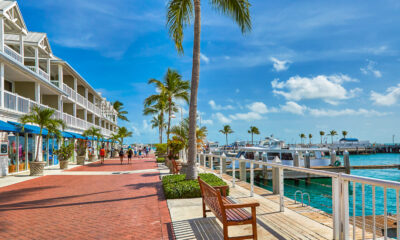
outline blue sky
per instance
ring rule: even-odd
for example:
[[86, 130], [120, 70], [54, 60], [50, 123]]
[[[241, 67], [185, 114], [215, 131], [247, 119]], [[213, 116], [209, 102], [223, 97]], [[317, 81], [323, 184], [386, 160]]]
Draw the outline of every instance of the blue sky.
[[[197, 108], [202, 116], [202, 124], [208, 127], [210, 140], [224, 142], [224, 136], [217, 132], [225, 124], [230, 124], [235, 132], [229, 140], [249, 140], [248, 128], [252, 125], [257, 126], [261, 132], [257, 139], [271, 134], [290, 142], [300, 142], [299, 133], [312, 133], [315, 141], [319, 141], [318, 131], [334, 129], [339, 132], [347, 130], [350, 136], [380, 142], [391, 142], [393, 133], [400, 142], [399, 108], [400, 94], [400, 31], [400, 2], [393, 0], [369, 1], [275, 1], [253, 0], [251, 10], [253, 30], [244, 37], [232, 20], [217, 13], [203, 0], [202, 9], [201, 73]], [[66, 60], [97, 89], [110, 99], [123, 101], [129, 113], [130, 123], [120, 123], [135, 132], [131, 142], [157, 142], [157, 131], [150, 128], [149, 117], [142, 117], [143, 100], [155, 90], [146, 83], [151, 78], [161, 79], [169, 66], [179, 70], [185, 79], [190, 79], [191, 73], [192, 31], [190, 27], [185, 31], [184, 56], [178, 56], [165, 26], [166, 0], [90, 0], [82, 1], [40, 0], [18, 1], [29, 31], [47, 32], [54, 54]], [[188, 107], [184, 105], [182, 113], [186, 114]]]

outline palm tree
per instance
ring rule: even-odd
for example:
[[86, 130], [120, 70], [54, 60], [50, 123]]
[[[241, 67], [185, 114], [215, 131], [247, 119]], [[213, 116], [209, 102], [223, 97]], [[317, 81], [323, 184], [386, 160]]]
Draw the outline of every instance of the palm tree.
[[[171, 128], [171, 132], [175, 137], [177, 139], [181, 142], [183, 143], [184, 148], [187, 152], [189, 140], [188, 142], [189, 128], [189, 120], [190, 119], [186, 118], [178, 125], [174, 126]], [[197, 125], [196, 130], [196, 139], [197, 147], [201, 146], [203, 143], [204, 138], [207, 136], [207, 128], [204, 126], [200, 128]]]
[[160, 93], [160, 97], [153, 95], [147, 98], [145, 102], [149, 104], [153, 104], [155, 99], [161, 98], [165, 98], [166, 102], [167, 102], [168, 114], [167, 136], [167, 140], [169, 140], [169, 136], [171, 119], [172, 113], [174, 112], [175, 100], [183, 100], [188, 103], [189, 99], [189, 94], [188, 90], [190, 89], [190, 85], [189, 81], [182, 80], [182, 76], [175, 70], [168, 68], [167, 72], [164, 77], [163, 82], [156, 79], [151, 79], [147, 82], [150, 84], [155, 84], [157, 88]]
[[337, 135], [337, 132], [335, 130], [331, 130], [328, 135], [329, 136], [331, 136], [331, 141], [333, 145], [333, 137]]
[[255, 134], [259, 135], [257, 134], [261, 134], [260, 133], [258, 128], [254, 126], [250, 126], [250, 129], [248, 131], [249, 134], [251, 134], [252, 143], [253, 145], [253, 135]]
[[94, 138], [97, 137], [97, 141], [99, 141], [102, 136], [100, 133], [100, 129], [93, 126], [83, 132], [83, 136], [90, 137], [91, 137], [91, 144], [93, 151], [93, 152], [97, 152], [97, 144], [95, 148], [94, 143]]
[[322, 143], [322, 139], [325, 134], [325, 132], [323, 131], [321, 131], [319, 132], [321, 140], [321, 145]]
[[63, 126], [65, 126], [65, 124], [62, 120], [53, 118], [53, 114], [55, 113], [55, 110], [51, 109], [46, 109], [48, 108], [42, 109], [38, 106], [34, 106], [33, 108], [32, 106], [31, 112], [25, 115], [23, 115], [20, 119], [20, 121], [23, 125], [23, 129], [25, 124], [31, 123], [32, 124], [36, 124], [38, 125], [40, 129], [37, 144], [37, 149], [36, 153], [35, 162], [39, 162], [39, 150], [42, 143], [42, 139], [43, 129], [46, 128], [51, 130], [49, 131], [54, 131], [54, 129], [57, 129]]
[[[145, 116], [150, 115], [158, 115], [159, 121], [164, 123], [163, 125], [165, 125], [165, 121], [164, 115], [165, 113], [168, 109], [166, 96], [160, 93], [160, 94], [151, 95], [151, 96], [145, 99], [144, 104], [144, 108], [143, 113]], [[163, 131], [165, 127], [161, 127], [162, 125], [159, 125], [159, 131], [160, 143], [162, 143]], [[173, 104], [172, 109], [173, 111], [177, 111], [177, 108]]]
[[115, 101], [113, 104], [113, 108], [116, 110], [118, 115], [116, 116], [120, 119], [124, 121], [129, 121], [127, 117], [125, 116], [129, 113], [125, 110], [123, 110], [123, 105], [124, 105], [123, 103], [119, 101]]
[[[201, 21], [201, 9], [200, 4], [201, 0], [170, 0], [168, 4], [167, 21], [167, 25], [169, 28], [169, 33], [175, 43], [178, 53], [183, 54], [183, 48], [182, 44], [183, 40], [183, 29], [192, 21], [194, 15], [194, 30], [193, 53], [191, 87], [189, 117], [190, 126], [189, 135], [189, 144], [188, 167], [186, 177], [186, 179], [197, 179], [197, 172], [195, 164], [196, 146], [197, 107], [197, 95], [199, 83], [200, 65], [200, 43]], [[226, 15], [230, 16], [239, 26], [242, 32], [245, 33], [251, 30], [251, 20], [249, 8], [251, 4], [246, 0], [211, 0], [210, 3], [213, 7]]]
[[117, 134], [121, 148], [123, 147], [124, 139], [124, 138], [131, 137], [133, 133], [129, 131], [128, 130], [126, 127], [120, 127], [118, 130]]
[[228, 134], [231, 134], [235, 132], [231, 129], [230, 125], [224, 125], [222, 130], [219, 130], [220, 133], [225, 134], [226, 138], [226, 146], [228, 146]]
[[150, 121], [151, 123], [152, 128], [158, 128], [159, 130], [159, 134], [160, 144], [162, 144], [162, 137], [163, 129], [167, 128], [166, 127], [166, 124], [163, 118], [162, 114], [159, 114], [159, 115], [152, 117], [154, 118]]
[[309, 139], [309, 143], [311, 146], [312, 142], [311, 142], [313, 135], [311, 134], [308, 135]]
[[348, 134], [348, 132], [346, 131], [342, 131], [343, 138], [347, 138], [346, 137]]
[[302, 133], [299, 135], [301, 139], [301, 144], [303, 144], [303, 139], [307, 137], [306, 136], [304, 133]]

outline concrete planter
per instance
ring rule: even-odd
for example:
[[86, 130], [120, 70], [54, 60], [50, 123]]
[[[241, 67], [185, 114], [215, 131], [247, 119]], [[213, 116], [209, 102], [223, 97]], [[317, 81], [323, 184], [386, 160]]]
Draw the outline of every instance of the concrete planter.
[[85, 156], [77, 156], [77, 164], [80, 165], [84, 165], [85, 161]]
[[63, 160], [61, 161], [60, 159], [60, 169], [68, 169], [68, 167], [69, 161], [67, 160]]
[[188, 165], [187, 163], [181, 162], [180, 163], [181, 165], [180, 174], [186, 174], [187, 173]]
[[31, 162], [30, 165], [30, 176], [42, 176], [43, 174], [44, 167], [46, 164], [46, 162]]

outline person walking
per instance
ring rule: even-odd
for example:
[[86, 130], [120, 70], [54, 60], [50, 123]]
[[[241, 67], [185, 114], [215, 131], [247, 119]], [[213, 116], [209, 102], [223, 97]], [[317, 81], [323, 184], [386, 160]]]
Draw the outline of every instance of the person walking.
[[124, 151], [122, 147], [119, 152], [119, 155], [121, 164], [122, 166], [124, 154]]
[[133, 154], [133, 152], [131, 148], [129, 148], [128, 153], [128, 163], [129, 165]]
[[139, 158], [141, 158], [142, 153], [142, 149], [140, 147], [138, 153], [139, 151]]
[[102, 146], [102, 148], [100, 150], [100, 156], [101, 164], [104, 164], [105, 156], [106, 152], [104, 146]]
[[149, 147], [146, 147], [145, 150], [146, 159], [148, 157], [149, 149]]
[[134, 149], [134, 157], [136, 158], [138, 153], [137, 150], [136, 146]]

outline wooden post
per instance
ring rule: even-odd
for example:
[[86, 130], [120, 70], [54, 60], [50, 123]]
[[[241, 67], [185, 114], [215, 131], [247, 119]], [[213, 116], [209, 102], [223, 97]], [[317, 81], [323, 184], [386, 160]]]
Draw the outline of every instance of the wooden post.
[[[310, 155], [309, 151], [306, 151], [305, 156], [305, 158], [304, 163], [306, 168], [311, 168]], [[311, 181], [310, 174], [307, 173], [306, 184], [310, 184]]]
[[350, 174], [350, 170], [351, 172], [350, 167], [349, 152], [346, 150], [345, 150], [343, 155], [343, 159], [344, 163], [345, 171], [347, 174]]
[[209, 166], [212, 171], [213, 169], [213, 156], [209, 155]]
[[332, 150], [330, 154], [331, 164], [333, 167], [334, 165], [334, 164], [336, 161], [336, 151], [334, 150]]
[[[246, 174], [247, 176], [246, 169], [246, 162], [242, 161], [240, 163], [239, 161], [240, 176], [240, 180], [245, 182], [247, 177]], [[241, 159], [245, 159], [243, 155], [239, 158]]]
[[[255, 152], [254, 155], [254, 161], [259, 161], [259, 156], [260, 158], [259, 153], [260, 152]], [[258, 164], [254, 164], [254, 168], [259, 168], [259, 165]]]
[[[273, 167], [272, 169], [273, 193], [275, 194], [279, 194], [280, 192], [280, 184], [281, 186], [280, 180], [281, 182], [280, 173], [280, 168]], [[280, 164], [281, 162], [281, 161], [277, 155], [273, 161], [273, 163]]]
[[226, 157], [225, 153], [222, 153], [221, 157], [221, 161], [222, 167], [221, 165], [222, 171], [222, 173], [226, 173]]
[[[300, 165], [299, 154], [297, 150], [294, 155], [294, 166], [296, 167], [300, 167]], [[294, 179], [294, 184], [297, 185], [299, 185], [299, 179], [297, 178]]]

